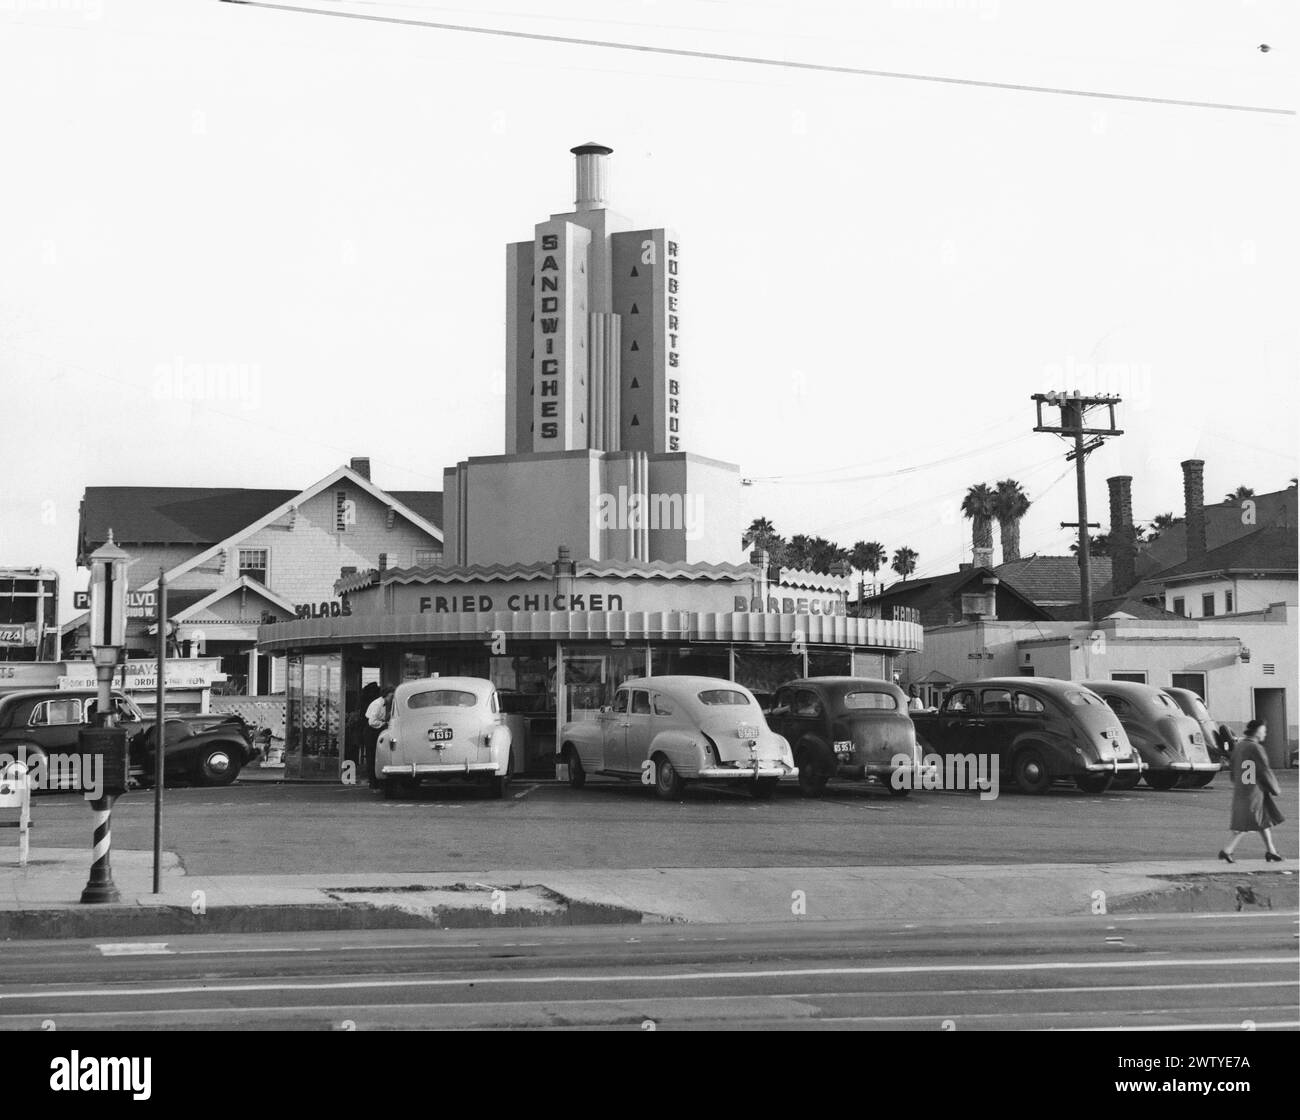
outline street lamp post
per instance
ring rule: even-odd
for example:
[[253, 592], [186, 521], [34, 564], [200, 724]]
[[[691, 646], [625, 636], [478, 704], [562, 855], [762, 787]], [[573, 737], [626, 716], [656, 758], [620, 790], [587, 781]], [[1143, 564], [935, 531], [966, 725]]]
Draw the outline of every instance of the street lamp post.
[[[91, 555], [91, 585], [90, 636], [97, 681], [96, 726], [81, 731], [82, 754], [101, 754], [105, 779], [102, 796], [91, 802], [95, 823], [90, 876], [81, 896], [81, 903], [109, 903], [121, 901], [111, 873], [111, 809], [117, 794], [124, 790], [126, 765], [125, 731], [118, 727], [112, 697], [112, 680], [114, 671], [125, 650], [128, 554], [115, 545], [110, 528], [106, 543]], [[121, 770], [120, 779], [114, 780], [114, 770]]]

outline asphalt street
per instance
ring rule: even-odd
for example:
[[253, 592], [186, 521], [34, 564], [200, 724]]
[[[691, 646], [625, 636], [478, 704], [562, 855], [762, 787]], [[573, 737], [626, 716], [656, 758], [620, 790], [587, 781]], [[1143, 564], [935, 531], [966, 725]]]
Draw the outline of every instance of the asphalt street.
[[[519, 783], [504, 802], [489, 800], [477, 789], [450, 785], [423, 788], [410, 797], [388, 802], [364, 786], [246, 783], [218, 789], [178, 789], [166, 791], [163, 847], [176, 852], [189, 875], [435, 871], [479, 867], [629, 868], [634, 867], [743, 867], [1057, 863], [1106, 863], [1153, 859], [1212, 858], [1225, 840], [1232, 790], [1222, 775], [1209, 789], [1086, 795], [1062, 786], [1036, 798], [1005, 789], [996, 800], [982, 801], [976, 793], [918, 792], [900, 799], [873, 785], [833, 782], [823, 800], [804, 800], [793, 785], [783, 785], [771, 802], [757, 801], [740, 791], [691, 787], [681, 803], [662, 803], [649, 789], [633, 784], [594, 782], [579, 792], [554, 783]], [[90, 807], [75, 794], [51, 794], [34, 799], [34, 846], [89, 848], [92, 825]], [[114, 847], [147, 850], [152, 847], [153, 797], [138, 791], [119, 798], [112, 815]], [[1297, 771], [1278, 771], [1287, 822], [1277, 831], [1284, 856], [1296, 860]], [[1262, 846], [1251, 836], [1237, 849], [1240, 867], [1262, 866]]]
[[815, 923], [775, 926], [603, 926], [527, 930], [406, 931], [185, 937], [150, 941], [21, 942], [4, 947], [5, 980], [0, 985], [0, 1029], [31, 1030], [207, 1028], [364, 1030], [385, 1028], [864, 1029], [963, 1031], [998, 1029], [1241, 1030], [1295, 1029], [1298, 1025], [1295, 915], [1258, 914], [1143, 916], [945, 923], [923, 929], [903, 923]]

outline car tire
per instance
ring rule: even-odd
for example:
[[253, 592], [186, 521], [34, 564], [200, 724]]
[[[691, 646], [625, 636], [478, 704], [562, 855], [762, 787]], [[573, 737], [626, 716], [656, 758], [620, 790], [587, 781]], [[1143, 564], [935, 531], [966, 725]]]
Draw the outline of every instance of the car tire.
[[491, 795], [493, 799], [502, 800], [506, 798], [513, 775], [513, 755], [508, 753], [505, 774], [492, 776], [490, 784]]
[[585, 784], [587, 777], [577, 750], [572, 744], [565, 747], [564, 757], [568, 766], [569, 777], [567, 782], [572, 789], [581, 789]]
[[1075, 780], [1077, 788], [1085, 794], [1101, 794], [1110, 789], [1115, 776], [1111, 774], [1088, 774], [1086, 775], [1076, 775]]
[[1053, 781], [1053, 777], [1047, 766], [1043, 753], [1037, 748], [1027, 748], [1020, 751], [1015, 757], [1013, 772], [1016, 784], [1022, 793], [1033, 795], [1041, 795], [1049, 789]]
[[809, 798], [820, 798], [824, 793], [829, 777], [824, 768], [817, 765], [814, 747], [803, 745], [796, 754], [795, 759], [798, 772], [798, 783], [802, 796]]
[[233, 783], [239, 774], [241, 767], [239, 756], [231, 745], [223, 743], [207, 745], [200, 754], [196, 768], [196, 775], [203, 786], [224, 786]]
[[1110, 792], [1116, 792], [1129, 791], [1135, 788], [1141, 779], [1141, 773], [1137, 771], [1127, 771], [1113, 776], [1110, 786]]
[[1218, 771], [1203, 771], [1194, 773], [1191, 777], [1190, 784], [1191, 788], [1205, 788], [1212, 784], [1217, 775]]
[[655, 765], [655, 790], [658, 797], [664, 800], [680, 800], [683, 795], [685, 783], [668, 758], [660, 752], [654, 756], [653, 761]]
[[1148, 770], [1144, 775], [1144, 781], [1151, 789], [1162, 792], [1172, 790], [1178, 783], [1180, 776], [1179, 772], [1166, 770]]
[[755, 800], [771, 800], [780, 778], [756, 778], [751, 787], [751, 794]]

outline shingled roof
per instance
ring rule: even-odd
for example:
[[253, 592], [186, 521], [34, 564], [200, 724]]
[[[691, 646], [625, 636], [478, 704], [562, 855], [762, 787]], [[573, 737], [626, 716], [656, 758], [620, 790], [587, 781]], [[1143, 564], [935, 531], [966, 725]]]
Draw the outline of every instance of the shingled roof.
[[[1047, 607], [1077, 603], [1080, 596], [1080, 574], [1077, 556], [1033, 556], [1001, 564], [994, 570], [999, 578], [1011, 584], [1026, 597], [1040, 606]], [[1090, 561], [1090, 582], [1094, 595], [1111, 582], [1111, 559], [1106, 556], [1091, 556]]]
[[1155, 577], [1160, 583], [1212, 573], [1231, 571], [1270, 572], [1296, 575], [1297, 571], [1297, 530], [1291, 525], [1269, 525], [1209, 551], [1200, 557], [1186, 560], [1162, 571]]
[[[87, 487], [81, 503], [79, 537], [79, 563], [104, 542], [111, 527], [116, 543], [125, 547], [151, 545], [183, 545], [198, 549], [212, 547], [251, 525], [298, 495], [302, 490], [282, 490], [231, 488], [125, 486], [121, 487]], [[442, 492], [396, 491], [385, 492], [436, 527], [442, 524]]]
[[251, 524], [296, 495], [299, 491], [228, 488], [123, 486], [119, 487], [87, 487], [81, 504], [79, 542], [82, 558], [106, 541], [110, 527], [118, 545], [173, 545], [212, 546]]

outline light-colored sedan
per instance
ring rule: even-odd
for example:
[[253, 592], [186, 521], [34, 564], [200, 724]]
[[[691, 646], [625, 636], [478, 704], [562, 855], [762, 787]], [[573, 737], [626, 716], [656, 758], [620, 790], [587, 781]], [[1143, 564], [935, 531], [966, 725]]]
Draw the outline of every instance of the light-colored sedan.
[[778, 781], [797, 772], [787, 739], [770, 730], [758, 702], [749, 690], [729, 680], [690, 676], [661, 676], [628, 680], [618, 689], [612, 706], [601, 711], [595, 719], [566, 723], [561, 730], [560, 759], [567, 766], [570, 786], [581, 787], [589, 774], [609, 775], [653, 785], [659, 797], [678, 800], [687, 781], [743, 783], [759, 798], [770, 797]]
[[467, 677], [438, 677], [403, 683], [396, 688], [389, 725], [378, 737], [376, 768], [386, 798], [392, 798], [400, 787], [413, 788], [429, 777], [445, 781], [455, 778], [487, 785], [494, 797], [504, 798], [513, 772], [510, 731], [502, 716], [496, 689], [489, 680]]

